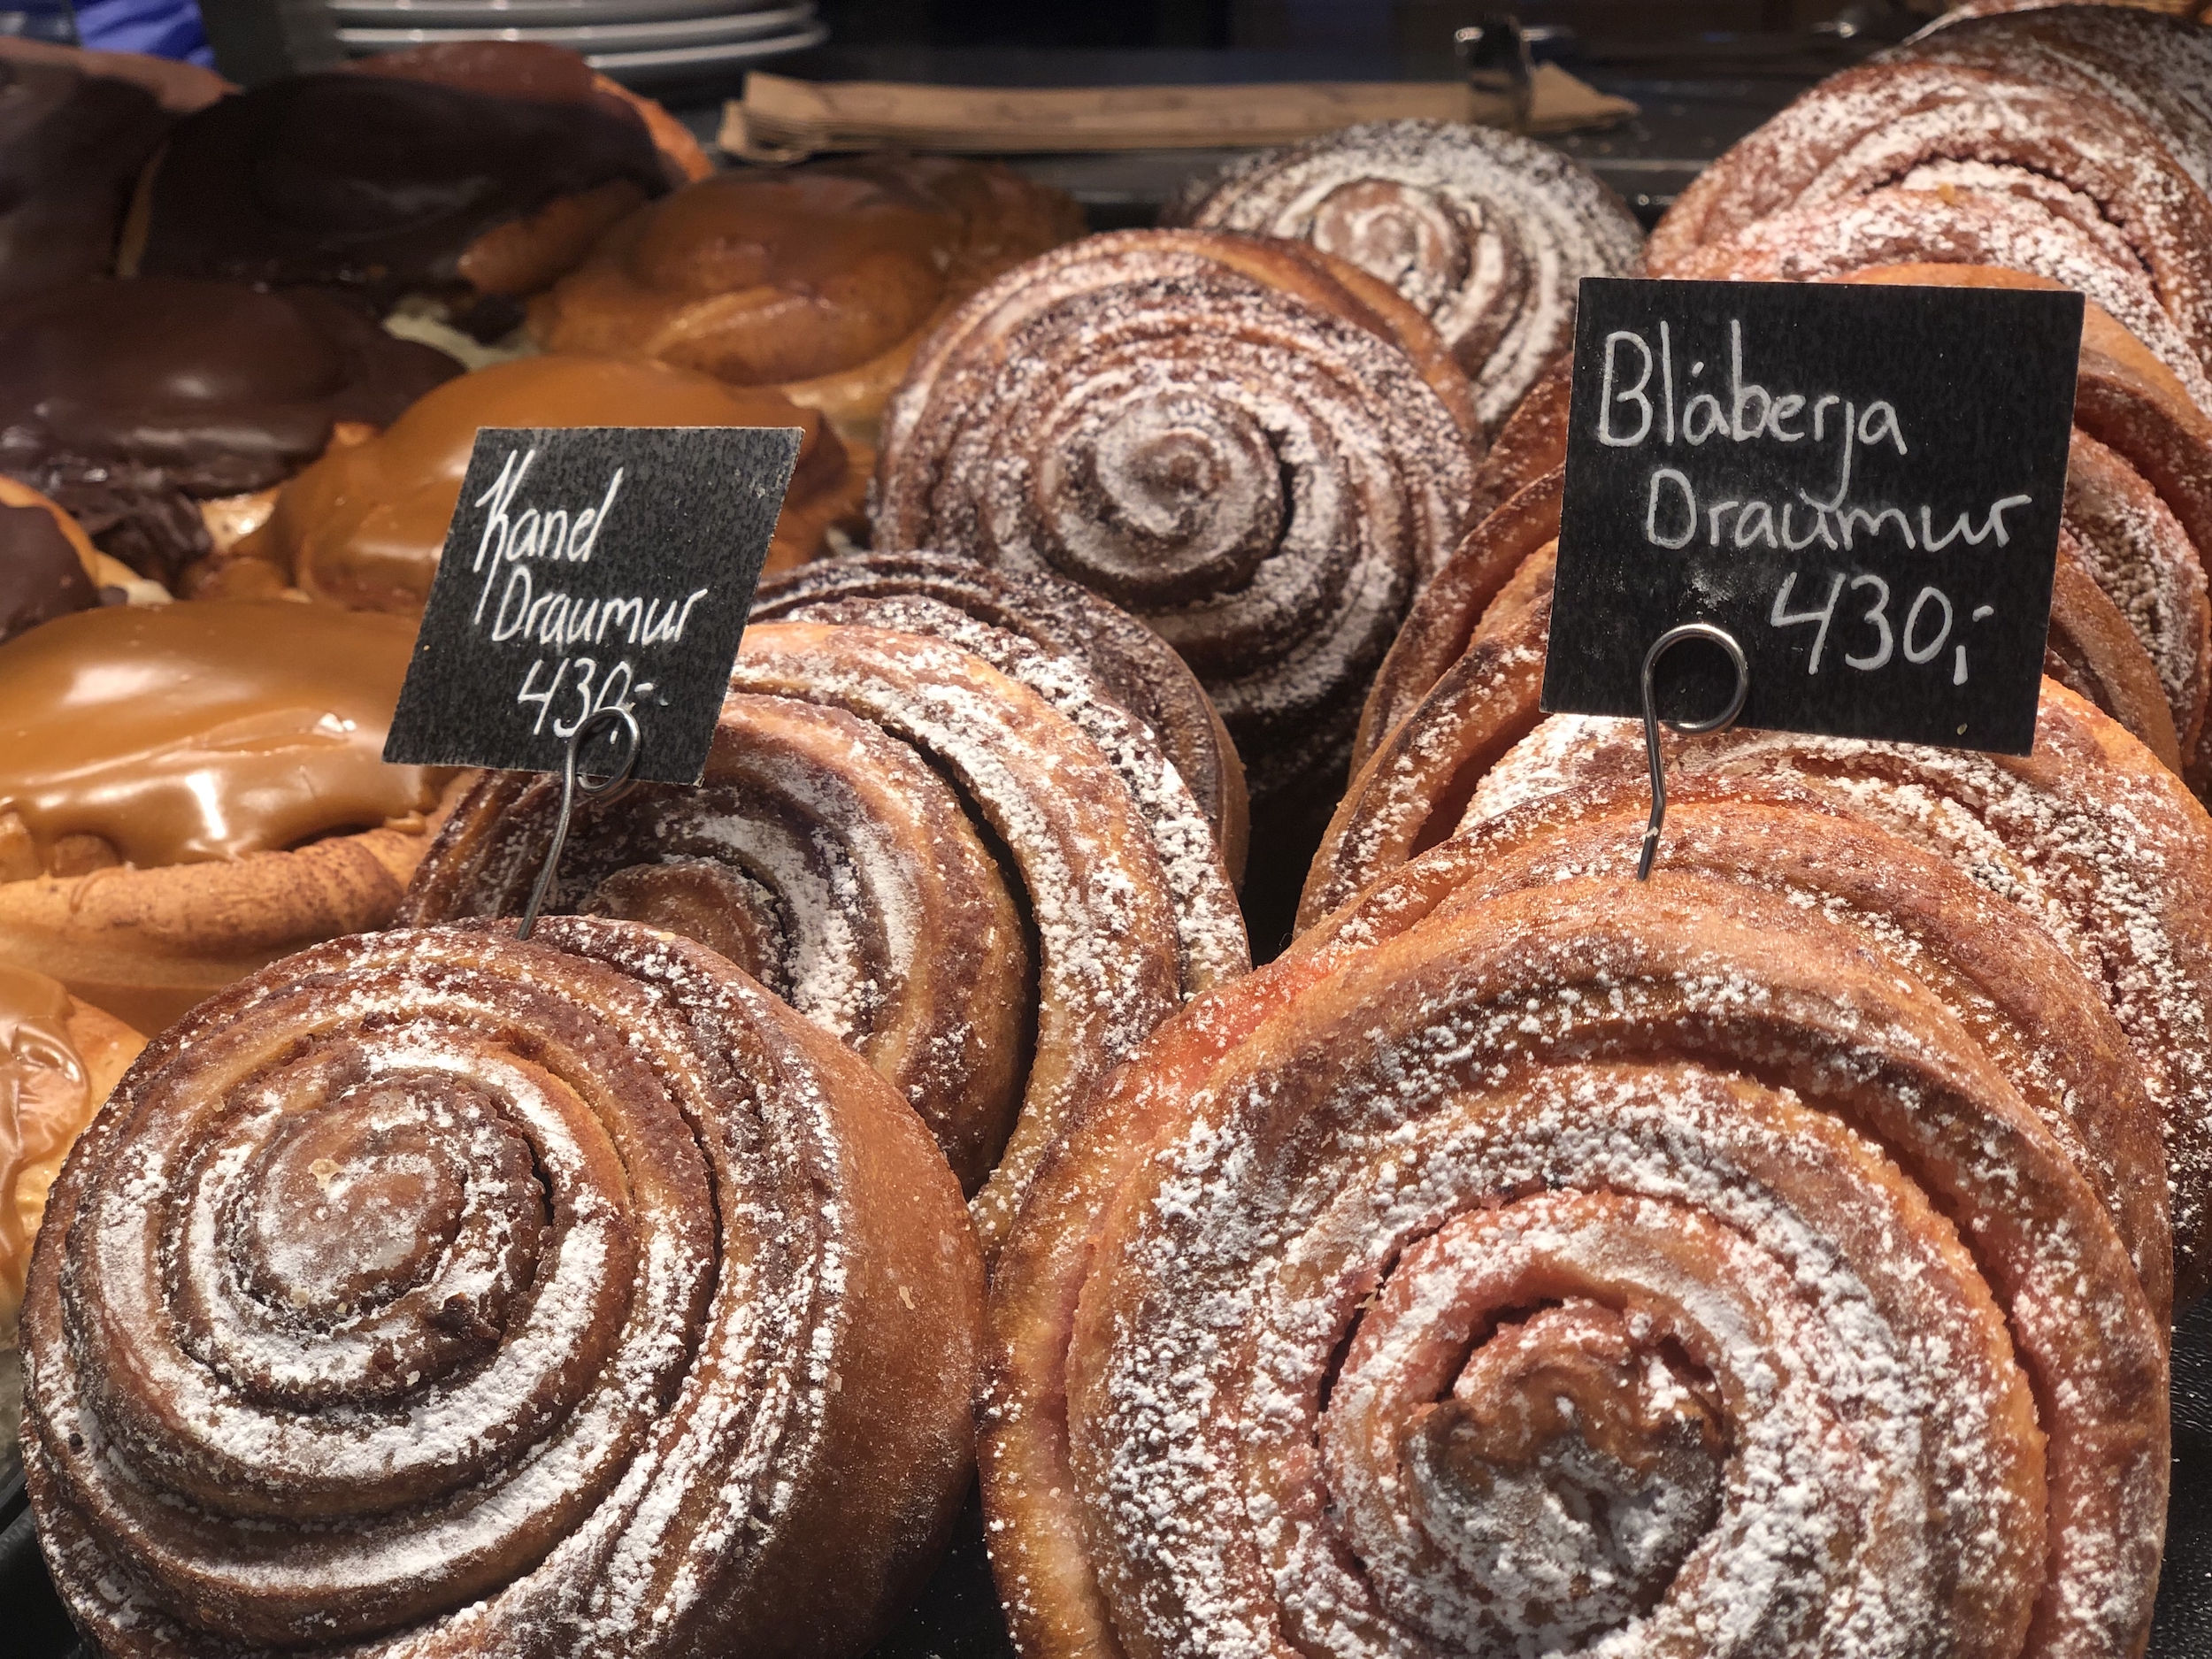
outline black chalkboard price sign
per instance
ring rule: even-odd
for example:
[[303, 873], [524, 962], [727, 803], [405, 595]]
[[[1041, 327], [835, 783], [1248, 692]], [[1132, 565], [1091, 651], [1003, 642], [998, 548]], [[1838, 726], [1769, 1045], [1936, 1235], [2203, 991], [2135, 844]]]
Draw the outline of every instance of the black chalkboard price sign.
[[[797, 428], [485, 428], [479, 433], [385, 750], [388, 762], [559, 772], [578, 726], [602, 710], [626, 709], [638, 723], [633, 777], [691, 784], [701, 776], [757, 583], [803, 436]], [[599, 726], [585, 747], [598, 749]]]
[[[1675, 625], [1704, 621], [1726, 630], [1741, 645], [1750, 671], [1745, 726], [2023, 753], [2031, 749], [2060, 528], [2083, 305], [2076, 293], [1886, 286], [1715, 283], [1589, 279], [1580, 286], [1563, 519], [1542, 707], [1548, 710], [1640, 717], [1641, 663], [1651, 643]], [[1725, 706], [1734, 673], [1715, 649], [1699, 644], [1668, 655], [1656, 675], [1660, 713], [1691, 720]]]

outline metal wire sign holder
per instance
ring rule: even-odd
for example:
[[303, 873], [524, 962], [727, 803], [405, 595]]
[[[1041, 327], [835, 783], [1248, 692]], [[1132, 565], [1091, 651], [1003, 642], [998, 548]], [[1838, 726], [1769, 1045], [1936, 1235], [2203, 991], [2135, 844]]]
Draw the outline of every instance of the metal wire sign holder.
[[1718, 646], [1730, 659], [1734, 672], [1733, 693], [1725, 708], [1717, 716], [1695, 722], [1664, 721], [1678, 734], [1691, 736], [1718, 733], [1735, 724], [1748, 697], [1749, 671], [1744, 650], [1732, 634], [1715, 625], [1697, 621], [1671, 628], [1654, 641], [1643, 658], [1640, 675], [1642, 719], [1652, 801], [1648, 822], [1642, 841], [1636, 872], [1638, 881], [1647, 880], [1655, 859], [1664, 824], [1667, 801], [1659, 718], [1655, 695], [1655, 672], [1661, 658], [1675, 646], [1695, 639]]
[[[579, 797], [614, 797], [626, 787], [636, 760], [641, 737], [639, 724], [628, 709], [617, 704], [601, 707], [580, 720], [569, 738], [565, 753], [561, 800], [549, 844], [531, 893], [520, 918], [516, 938], [529, 940], [543, 903], [550, 894]], [[612, 772], [594, 777], [580, 773], [580, 755], [592, 733], [611, 725], [618, 726], [616, 768]]]

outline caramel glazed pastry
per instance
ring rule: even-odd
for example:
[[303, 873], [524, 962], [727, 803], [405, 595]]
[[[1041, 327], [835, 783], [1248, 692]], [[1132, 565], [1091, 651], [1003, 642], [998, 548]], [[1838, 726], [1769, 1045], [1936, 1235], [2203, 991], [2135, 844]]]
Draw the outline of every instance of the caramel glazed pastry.
[[815, 411], [800, 409], [772, 388], [736, 388], [700, 373], [646, 361], [550, 355], [501, 363], [447, 382], [413, 404], [383, 433], [335, 449], [276, 493], [266, 520], [188, 572], [184, 589], [193, 595], [256, 595], [296, 588], [311, 599], [355, 609], [419, 615], [425, 606], [480, 426], [725, 426], [798, 427], [803, 434], [800, 454], [769, 550], [767, 569], [781, 570], [821, 554], [832, 532], [861, 527], [870, 453], [849, 449]]
[[78, 1625], [107, 1659], [242, 1659], [272, 1650], [353, 1659], [668, 1659], [710, 1654], [857, 1659], [920, 1589], [970, 1489], [981, 1268], [954, 1180], [915, 1116], [867, 1065], [703, 947], [634, 925], [563, 916], [518, 941], [511, 922], [361, 935], [284, 959], [211, 1000], [142, 1054], [73, 1155], [50, 1195], [24, 1308], [24, 1453], [32, 1511], [55, 1583]]
[[143, 1038], [111, 1016], [71, 995], [57, 980], [27, 970], [0, 965], [0, 1481], [14, 1463], [22, 1395], [18, 1320], [32, 1253], [50, 1190], [71, 1146], [143, 1045]]
[[147, 578], [168, 583], [216, 544], [211, 527], [237, 499], [280, 483], [320, 456], [336, 436], [388, 423], [424, 392], [460, 373], [445, 354], [389, 336], [344, 300], [309, 288], [269, 293], [231, 283], [147, 278], [88, 280], [0, 304], [0, 472], [44, 493], [81, 524], [98, 547]]
[[651, 357], [745, 386], [774, 385], [801, 406], [819, 410], [845, 437], [873, 444], [879, 415], [926, 335], [970, 295], [1010, 268], [1083, 234], [1082, 211], [1065, 193], [1031, 183], [1004, 165], [941, 157], [867, 157], [775, 171], [731, 170], [695, 182], [638, 211], [603, 236], [584, 265], [531, 303], [530, 332], [549, 350]]
[[0, 964], [46, 972], [87, 1000], [151, 1032], [223, 985], [305, 943], [386, 925], [439, 822], [449, 778], [442, 772], [384, 764], [381, 745], [413, 646], [411, 622], [291, 603], [191, 603], [88, 610], [48, 621], [0, 647]]
[[1918, 846], [1795, 800], [1686, 803], [1651, 880], [1632, 878], [1647, 799], [1618, 798], [1593, 821], [1530, 802], [1385, 878], [1270, 964], [1169, 1020], [1085, 1114], [1034, 1190], [993, 1278], [980, 1449], [990, 1550], [1019, 1650], [1038, 1659], [1295, 1652], [1365, 1656], [1424, 1652], [2006, 1659], [2143, 1652], [2158, 1578], [2170, 1458], [2154, 1125], [2125, 1046], [2087, 979], [2029, 922], [1981, 930], [2008, 907]]
[[411, 299], [478, 340], [510, 334], [521, 319], [521, 301], [575, 265], [603, 231], [642, 203], [708, 167], [695, 142], [664, 111], [595, 75], [577, 54], [534, 42], [471, 42], [378, 56], [339, 70], [283, 77], [217, 104], [177, 125], [141, 188], [119, 258], [122, 273], [342, 287], [381, 309]]
[[1212, 231], [1164, 230], [1094, 236], [1017, 269], [973, 298], [929, 339], [886, 415], [872, 515], [874, 545], [956, 551], [999, 571], [1068, 576], [1140, 617], [1175, 645], [1216, 702], [1248, 771], [1256, 826], [1277, 833], [1336, 792], [1363, 691], [1414, 594], [1457, 541], [1471, 505], [1480, 437], [1467, 380], [1432, 326], [1393, 289], [1348, 263], [1304, 243]]
[[[685, 934], [718, 949], [871, 1062], [921, 1114], [967, 1189], [987, 1258], [1078, 1104], [1184, 999], [1247, 972], [1250, 956], [1218, 835], [1240, 807], [1233, 764], [1187, 669], [1125, 618], [1049, 580], [997, 580], [957, 561], [881, 557], [813, 567], [767, 590], [747, 633], [701, 785], [641, 785], [615, 803], [586, 803], [573, 819], [548, 910], [621, 917]], [[415, 925], [518, 910], [540, 866], [561, 792], [549, 778], [495, 772], [464, 796], [413, 881], [401, 918]], [[1210, 810], [1185, 781], [1177, 755], [1218, 804]]]

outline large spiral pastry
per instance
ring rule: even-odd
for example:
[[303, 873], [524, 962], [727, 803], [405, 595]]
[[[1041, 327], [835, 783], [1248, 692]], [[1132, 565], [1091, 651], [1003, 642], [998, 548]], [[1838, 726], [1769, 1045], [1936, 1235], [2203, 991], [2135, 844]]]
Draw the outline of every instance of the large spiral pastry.
[[[1081, 665], [1061, 658], [1018, 662], [1050, 695], [944, 640], [870, 627], [787, 621], [749, 629], [702, 784], [653, 785], [579, 810], [549, 908], [620, 917], [678, 932], [715, 948], [870, 1060], [921, 1114], [970, 1191], [986, 1249], [995, 1248], [1070, 1112], [1183, 998], [1246, 971], [1250, 959], [1235, 901], [1207, 822], [1137, 723], [1101, 697], [1087, 713], [1116, 745], [1110, 752], [1056, 704], [1084, 687]], [[491, 773], [460, 805], [411, 886], [403, 916], [419, 923], [518, 911], [540, 866], [561, 793], [550, 779]]]
[[[2039, 711], [2033, 755], [2023, 757], [1760, 733], [1739, 733], [1663, 745], [1670, 777], [1789, 787], [1926, 849], [2016, 908], [2058, 943], [2100, 993], [2125, 1033], [2162, 1120], [2173, 1225], [2177, 1300], [2193, 1301], [2212, 1283], [2212, 899], [2202, 875], [2212, 864], [2212, 819], [2169, 770], [2087, 703], [2047, 680]], [[1514, 749], [1475, 787], [1465, 822], [1475, 825], [1530, 800], [1588, 789], [1643, 789], [1647, 769], [1640, 729], [1632, 722], [1555, 717]]]
[[[2016, 240], [2024, 269], [2043, 270], [2052, 250], [2147, 296], [2203, 372], [2212, 362], [2212, 127], [2198, 90], [2212, 69], [2212, 45], [2193, 27], [2122, 7], [2085, 7], [2066, 17], [2046, 14], [1962, 22], [1824, 81], [1730, 151], [1685, 193], [1651, 239], [1648, 265], [1655, 275], [1688, 275], [1697, 249], [1760, 234], [1758, 223], [1784, 214], [1811, 227], [1858, 202], [1904, 195], [1911, 210], [1936, 219], [1963, 212], [1963, 234]], [[1861, 219], [1837, 242], [1863, 247], [1876, 233], [1874, 221]], [[2138, 330], [2096, 288], [2075, 281]], [[1871, 262], [1913, 257], [1909, 249]]]
[[[1215, 708], [1188, 668], [1158, 635], [1134, 618], [1070, 580], [1040, 574], [1018, 577], [990, 571], [958, 556], [914, 551], [870, 553], [817, 560], [763, 581], [749, 612], [753, 622], [794, 619], [863, 624], [943, 638], [977, 653], [1053, 701], [1114, 754], [1122, 747], [1119, 722], [1094, 711], [1117, 708], [1139, 723], [1206, 817], [1233, 879], [1242, 872], [1250, 830], [1242, 764]], [[1141, 795], [1154, 792], [1139, 772], [1127, 773]]]
[[1629, 210], [1594, 175], [1552, 147], [1497, 129], [1444, 121], [1398, 120], [1367, 123], [1236, 163], [1176, 212], [1185, 224], [1305, 240], [1390, 283], [1431, 319], [1474, 385], [1477, 411], [1486, 429], [1495, 432], [1571, 342], [1577, 284], [1584, 276], [1629, 276], [1639, 268], [1643, 234]]
[[2106, 1213], [2062, 1148], [1948, 1007], [1816, 910], [1711, 878], [1663, 872], [1647, 887], [1617, 878], [1563, 879], [1299, 951], [1187, 1011], [1154, 1038], [1041, 1184], [993, 1284], [983, 1458], [995, 1564], [1024, 1651], [1035, 1655], [1317, 1652], [2003, 1655], [2140, 1652], [2157, 1575], [2168, 1454], [2162, 1333]]
[[980, 1268], [954, 1183], [918, 1120], [870, 1069], [703, 949], [632, 925], [549, 918], [528, 944], [489, 925], [359, 936], [292, 956], [211, 1000], [145, 1052], [78, 1147], [51, 1198], [26, 1302], [27, 1467], [47, 1558], [74, 1617], [111, 1658], [306, 1649], [349, 1655], [858, 1654], [932, 1565], [965, 1486]]
[[1471, 447], [1413, 358], [1385, 335], [1248, 273], [1274, 243], [1194, 232], [1131, 232], [1089, 239], [1023, 266], [968, 303], [925, 348], [885, 419], [874, 526], [877, 546], [942, 548], [1010, 572], [1056, 571], [1140, 615], [1173, 643], [1211, 693], [1247, 765], [1256, 806], [1330, 786], [1348, 751], [1359, 697], [1415, 589], [1450, 550], [1473, 499]]

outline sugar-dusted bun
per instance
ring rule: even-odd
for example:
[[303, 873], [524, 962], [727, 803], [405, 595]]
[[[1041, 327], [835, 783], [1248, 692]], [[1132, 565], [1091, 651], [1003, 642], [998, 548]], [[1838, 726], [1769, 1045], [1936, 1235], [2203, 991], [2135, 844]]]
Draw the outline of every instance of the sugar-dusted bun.
[[1234, 164], [1178, 211], [1184, 223], [1308, 241], [1389, 283], [1433, 323], [1474, 386], [1478, 412], [1486, 430], [1495, 433], [1571, 341], [1576, 286], [1583, 276], [1628, 276], [1637, 270], [1643, 235], [1629, 209], [1592, 174], [1548, 145], [1494, 129], [1444, 121], [1400, 120], [1363, 124]]
[[601, 239], [588, 261], [532, 305], [532, 332], [549, 350], [648, 357], [712, 374], [738, 386], [777, 386], [800, 405], [820, 410], [843, 434], [872, 442], [877, 419], [926, 333], [967, 296], [1009, 268], [1083, 233], [1082, 213], [1071, 199], [995, 164], [932, 157], [870, 157], [826, 162], [782, 172], [733, 171], [702, 179], [635, 212]]
[[329, 454], [280, 491], [268, 521], [195, 575], [200, 591], [245, 593], [295, 585], [313, 599], [351, 608], [418, 614], [425, 605], [479, 426], [796, 426], [806, 434], [769, 556], [769, 569], [788, 568], [823, 551], [829, 529], [859, 525], [870, 454], [849, 449], [814, 411], [799, 409], [772, 389], [733, 388], [703, 374], [649, 362], [551, 355], [493, 365], [448, 383], [413, 404], [380, 435]]
[[162, 606], [97, 609], [57, 618], [0, 648], [0, 964], [49, 972], [78, 995], [150, 1031], [216, 989], [291, 949], [388, 922], [438, 822], [449, 785], [445, 773], [381, 762], [383, 739], [412, 648], [412, 627], [403, 620], [280, 602], [251, 604], [185, 602]]
[[323, 453], [341, 423], [383, 424], [459, 369], [444, 353], [390, 337], [344, 300], [309, 288], [265, 293], [234, 283], [148, 278], [86, 280], [0, 304], [0, 470], [51, 496], [106, 551], [152, 580], [167, 581], [211, 545], [200, 504], [279, 484]]

